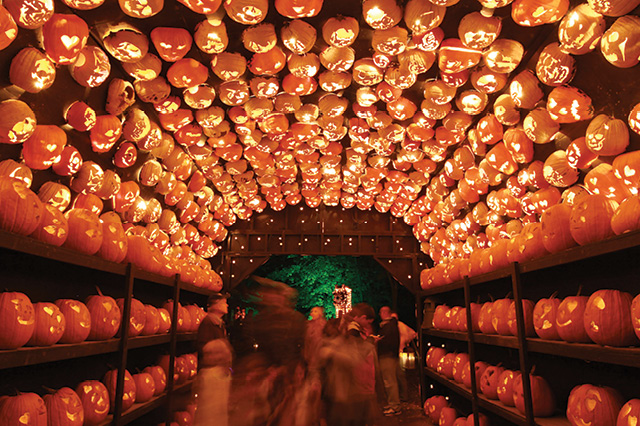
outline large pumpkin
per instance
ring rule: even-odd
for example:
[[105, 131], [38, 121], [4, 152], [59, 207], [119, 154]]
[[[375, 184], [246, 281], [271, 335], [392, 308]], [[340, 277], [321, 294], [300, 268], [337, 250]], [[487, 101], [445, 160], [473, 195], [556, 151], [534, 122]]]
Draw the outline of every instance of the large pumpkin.
[[[134, 337], [139, 336], [142, 332], [145, 326], [146, 320], [146, 312], [145, 305], [137, 299], [133, 298], [131, 300], [130, 312], [129, 327], [129, 332], [128, 330], [129, 337]], [[116, 302], [121, 312], [123, 312], [124, 304], [124, 299], [120, 298], [116, 300]]]
[[64, 332], [58, 343], [79, 343], [85, 341], [89, 334], [91, 327], [91, 315], [85, 304], [77, 300], [69, 299], [59, 299], [54, 302], [66, 320]]
[[110, 402], [109, 393], [105, 385], [99, 381], [95, 380], [88, 380], [80, 383], [76, 388], [76, 392], [82, 403], [84, 414], [84, 426], [95, 426], [101, 424], [107, 418], [110, 408]]
[[156, 365], [154, 366], [149, 366], [143, 369], [143, 373], [149, 373], [153, 379], [154, 383], [154, 395], [158, 395], [165, 391], [167, 380], [166, 374], [164, 370], [161, 366]]
[[0, 228], [10, 232], [22, 235], [28, 235], [34, 232], [42, 218], [44, 208], [42, 203], [35, 193], [32, 192], [23, 182], [4, 176], [0, 176]]
[[0, 417], [3, 425], [30, 426], [47, 426], [47, 410], [44, 401], [36, 393], [23, 393], [16, 396], [4, 397], [0, 403]]
[[86, 44], [89, 34], [89, 30], [85, 20], [74, 14], [54, 14], [44, 25], [42, 29], [43, 45], [48, 57], [58, 64], [63, 65], [68, 65], [72, 63]]
[[[539, 417], [547, 417], [552, 416], [555, 410], [555, 397], [547, 381], [542, 377], [530, 374], [531, 394], [534, 416]], [[525, 412], [524, 392], [523, 389], [522, 377], [520, 374], [514, 381], [513, 392], [513, 397], [515, 406], [523, 415]]]
[[505, 369], [500, 366], [490, 366], [485, 369], [480, 379], [480, 390], [488, 399], [498, 400], [498, 393], [497, 389], [499, 384], [499, 379]]
[[536, 304], [533, 310], [533, 324], [535, 332], [541, 339], [554, 340], [561, 340], [560, 335], [558, 334], [556, 322], [557, 312], [561, 301], [553, 296], [547, 299], [540, 299]]
[[637, 420], [640, 416], [640, 399], [631, 399], [624, 404], [620, 410], [617, 419], [616, 426], [632, 426], [637, 423]]
[[75, 391], [68, 387], [64, 387], [51, 394], [45, 395], [43, 399], [47, 410], [48, 426], [82, 426], [84, 422], [84, 411], [81, 400]]
[[58, 342], [64, 333], [66, 322], [64, 316], [56, 304], [45, 302], [34, 303], [35, 319], [35, 327], [31, 337], [27, 343], [30, 346], [49, 346]]
[[614, 389], [607, 387], [600, 387], [587, 384], [574, 387], [571, 392], [568, 399], [566, 414], [571, 425], [576, 426], [588, 425], [593, 426], [613, 426], [616, 422], [617, 417], [624, 402], [621, 395]]
[[105, 340], [113, 338], [119, 329], [121, 321], [121, 313], [115, 300], [109, 296], [99, 295], [88, 296], [85, 302], [91, 316], [91, 329], [87, 340]]
[[135, 374], [132, 376], [135, 383], [136, 391], [136, 396], [135, 403], [143, 403], [148, 401], [154, 396], [155, 392], [155, 383], [153, 378], [150, 373], [145, 372]]
[[[126, 412], [134, 403], [136, 399], [136, 384], [131, 375], [126, 369], [124, 375], [124, 388], [122, 398], [122, 412]], [[110, 401], [112, 401], [112, 410], [115, 406], [115, 399], [118, 370], [114, 369], [107, 372], [103, 378], [103, 382], [108, 390]]]
[[589, 298], [586, 296], [569, 296], [562, 301], [558, 307], [556, 318], [556, 324], [558, 333], [561, 339], [567, 342], [584, 343], [590, 343], [591, 340], [584, 327], [584, 312]]
[[582, 197], [573, 207], [570, 216], [570, 232], [572, 237], [578, 244], [583, 245], [602, 240], [610, 237], [614, 235], [611, 225], [611, 220], [618, 204], [608, 199], [603, 195], [594, 194]]
[[5, 292], [0, 294], [0, 324], [3, 324], [0, 328], [0, 349], [16, 349], [26, 344], [30, 339], [35, 327], [35, 310], [30, 300], [25, 294], [17, 292]]
[[636, 344], [638, 341], [634, 331], [631, 319], [631, 311], [632, 295], [626, 292], [615, 290], [598, 290], [590, 296], [585, 308], [584, 315], [584, 326], [587, 333], [594, 342], [602, 345], [615, 346], [627, 346]]
[[80, 252], [92, 255], [98, 252], [102, 244], [103, 236], [102, 225], [98, 216], [87, 209], [73, 209], [68, 211], [65, 215], [68, 222], [69, 233], [64, 246]]
[[570, 229], [570, 220], [572, 208], [569, 204], [561, 203], [552, 206], [545, 210], [541, 217], [543, 244], [546, 250], [553, 254], [577, 245], [571, 234]]

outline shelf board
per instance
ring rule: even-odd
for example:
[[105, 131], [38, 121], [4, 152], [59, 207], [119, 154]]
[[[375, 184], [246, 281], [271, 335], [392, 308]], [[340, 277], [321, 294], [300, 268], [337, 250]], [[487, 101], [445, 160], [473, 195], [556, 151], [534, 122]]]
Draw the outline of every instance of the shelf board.
[[32, 238], [0, 230], [0, 247], [27, 254], [40, 257], [87, 268], [120, 275], [126, 275], [126, 265], [108, 261], [96, 256], [92, 256], [63, 247], [54, 246]]
[[[46, 363], [68, 359], [77, 358], [113, 352], [117, 352], [119, 348], [120, 338], [116, 338], [102, 341], [88, 341], [76, 344], [58, 344], [46, 347], [24, 347], [13, 350], [0, 350], [0, 370], [31, 365]], [[170, 334], [165, 334], [161, 335], [141, 336], [128, 339], [128, 345], [130, 349], [152, 346], [169, 343], [170, 339]], [[191, 341], [196, 339], [197, 333], [193, 332], [191, 333], [179, 333], [177, 337], [179, 341]]]
[[[495, 414], [519, 426], [528, 426], [526, 418], [518, 410], [513, 407], [509, 407], [498, 401], [491, 400], [479, 393], [478, 396], [478, 405], [482, 408]], [[467, 399], [471, 400], [472, 396], [471, 390], [458, 383], [447, 378], [425, 367], [425, 375], [438, 382]], [[570, 424], [566, 418], [557, 416], [559, 417], [540, 418], [535, 419], [536, 424], [540, 426], [569, 426]]]
[[182, 282], [180, 287], [181, 291], [187, 291], [203, 295], [210, 295], [214, 293], [216, 293], [212, 290], [203, 288]]
[[[618, 347], [602, 346], [595, 344], [571, 343], [561, 341], [545, 340], [537, 338], [527, 338], [527, 348], [529, 352], [543, 353], [577, 359], [606, 363], [638, 368], [640, 356], [640, 347]], [[474, 333], [474, 342], [482, 344], [512, 348], [518, 349], [518, 342], [516, 336], [505, 336]], [[463, 341], [468, 341], [467, 332], [440, 330], [429, 328], [423, 328], [423, 334], [440, 338]]]
[[[640, 231], [635, 231], [583, 246], [578, 246], [559, 252], [528, 261], [519, 264], [520, 273], [526, 273], [554, 267], [571, 263], [635, 247], [640, 245]], [[472, 286], [490, 282], [499, 279], [509, 277], [512, 272], [512, 265], [484, 274], [469, 278], [469, 284]], [[463, 279], [458, 281], [442, 286], [435, 287], [423, 290], [419, 292], [420, 296], [425, 297], [444, 293], [464, 288]]]

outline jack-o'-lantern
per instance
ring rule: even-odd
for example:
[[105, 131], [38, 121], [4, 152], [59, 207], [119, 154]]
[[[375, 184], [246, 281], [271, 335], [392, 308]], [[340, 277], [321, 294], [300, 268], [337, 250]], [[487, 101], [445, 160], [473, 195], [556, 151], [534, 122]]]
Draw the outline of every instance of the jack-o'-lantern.
[[95, 125], [96, 119], [96, 115], [95, 110], [85, 103], [81, 101], [75, 101], [65, 110], [64, 115], [65, 119], [70, 126], [76, 130], [81, 132], [90, 130]]
[[593, 116], [594, 109], [591, 98], [579, 89], [569, 86], [559, 86], [552, 90], [552, 92], [548, 95], [546, 108], [551, 118], [558, 123], [572, 123], [589, 119]]
[[54, 163], [62, 153], [67, 141], [67, 135], [61, 128], [51, 125], [37, 125], [32, 135], [23, 144], [22, 154], [26, 165], [32, 169], [39, 170], [43, 170], [48, 168], [54, 164]]
[[86, 44], [89, 34], [89, 30], [85, 21], [81, 18], [74, 14], [54, 14], [44, 25], [42, 29], [43, 41], [44, 49], [50, 59], [58, 64], [63, 65], [71, 64], [77, 57]]
[[618, 391], [612, 388], [606, 387], [602, 387], [587, 384], [577, 386], [572, 389], [568, 399], [566, 412], [567, 418], [572, 425], [576, 425], [589, 424], [593, 426], [602, 426], [615, 424], [624, 401]]
[[352, 44], [356, 39], [359, 33], [359, 26], [358, 22], [355, 18], [346, 16], [330, 17], [323, 25], [322, 29], [322, 33], [324, 41], [329, 44], [336, 47], [346, 47]]
[[636, 344], [638, 341], [634, 331], [631, 319], [631, 304], [633, 296], [628, 293], [616, 290], [598, 290], [590, 296], [585, 308], [584, 315], [584, 326], [587, 333], [594, 342], [601, 345], [614, 346], [627, 346]]
[[3, 2], [3, 6], [11, 15], [18, 26], [27, 29], [36, 29], [41, 27], [54, 15], [54, 2], [51, 0], [38, 0], [34, 1], [22, 0], [9, 0]]
[[119, 6], [123, 13], [134, 18], [141, 19], [149, 18], [159, 13], [163, 8], [164, 4], [164, 0], [154, 0], [142, 2], [135, 0], [118, 0]]
[[175, 62], [178, 60], [183, 58], [189, 51], [192, 45], [192, 38], [190, 32], [183, 28], [163, 27], [155, 27], [150, 34], [150, 38], [160, 57], [167, 62]]
[[[122, 411], [125, 412], [133, 405], [136, 399], [136, 385], [130, 373], [126, 369], [124, 372], [124, 379], [122, 401]], [[114, 370], [111, 370], [106, 373], [102, 381], [105, 385], [108, 391], [110, 401], [115, 401], [116, 389], [116, 385], [118, 377], [118, 369]], [[111, 408], [115, 408], [115, 402]]]
[[13, 144], [21, 143], [28, 139], [35, 130], [36, 124], [36, 118], [34, 113], [26, 103], [18, 100], [11, 99], [0, 102], [0, 143]]
[[77, 83], [85, 87], [96, 87], [102, 84], [108, 77], [110, 73], [111, 67], [107, 54], [101, 49], [95, 46], [87, 46], [80, 51], [74, 61], [69, 67], [71, 75]]
[[232, 20], [244, 25], [255, 25], [263, 21], [267, 17], [269, 3], [268, 0], [226, 0], [224, 3], [224, 7], [227, 14]]
[[18, 30], [16, 23], [14, 19], [10, 13], [4, 6], [0, 5], [0, 50], [2, 50], [9, 46], [17, 36]]
[[620, 68], [629, 68], [635, 66], [640, 60], [640, 18], [633, 15], [625, 15], [617, 19], [603, 35], [601, 41], [600, 46], [603, 56], [613, 65]]
[[55, 65], [44, 53], [37, 49], [32, 47], [25, 47], [13, 57], [9, 72], [9, 78], [11, 83], [28, 92], [33, 93], [37, 93], [50, 87], [54, 82], [56, 75]]
[[99, 153], [104, 153], [110, 151], [122, 134], [122, 124], [119, 118], [110, 114], [96, 116], [96, 123], [90, 131], [91, 146], [93, 151]]
[[558, 86], [569, 83], [572, 79], [575, 73], [575, 61], [571, 55], [563, 51], [563, 48], [556, 43], [550, 43], [541, 52], [536, 65], [536, 74], [539, 80], [543, 83], [550, 86]]

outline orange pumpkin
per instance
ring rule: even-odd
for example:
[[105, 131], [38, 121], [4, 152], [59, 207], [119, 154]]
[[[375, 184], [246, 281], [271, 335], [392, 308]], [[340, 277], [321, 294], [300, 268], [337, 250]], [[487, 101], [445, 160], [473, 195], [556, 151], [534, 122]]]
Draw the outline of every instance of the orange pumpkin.
[[95, 254], [101, 248], [103, 237], [102, 225], [97, 214], [93, 213], [89, 210], [76, 208], [68, 211], [65, 215], [68, 223], [69, 231], [68, 236], [65, 242], [65, 247], [85, 253], [90, 254]]
[[99, 295], [88, 296], [85, 302], [91, 316], [91, 328], [87, 340], [105, 340], [113, 338], [119, 329], [121, 321], [121, 313], [115, 300], [109, 296]]
[[570, 231], [573, 238], [579, 245], [583, 245], [608, 238], [614, 235], [611, 225], [611, 219], [617, 207], [617, 203], [608, 199], [603, 195], [594, 195], [587, 195], [574, 204], [570, 217]]
[[145, 323], [144, 327], [142, 331], [142, 335], [150, 335], [157, 334], [160, 326], [160, 316], [157, 308], [156, 308], [151, 305], [145, 305]]
[[585, 329], [583, 319], [586, 306], [588, 300], [588, 296], [570, 296], [563, 300], [558, 307], [556, 318], [556, 324], [558, 333], [561, 339], [568, 342], [589, 343], [591, 340]]
[[50, 0], [37, 0], [33, 1], [23, 0], [8, 0], [3, 2], [4, 7], [8, 10], [18, 26], [28, 29], [34, 29], [42, 27], [52, 16], [54, 13], [54, 2]]
[[184, 57], [189, 51], [192, 45], [192, 37], [189, 31], [183, 28], [161, 27], [155, 27], [150, 34], [150, 38], [160, 57], [167, 62], [175, 62]]
[[502, 366], [488, 366], [484, 371], [480, 379], [480, 389], [483, 395], [490, 399], [497, 400], [498, 396], [497, 390], [499, 382], [499, 378], [505, 370]]
[[[548, 417], [553, 415], [556, 406], [554, 393], [546, 380], [542, 377], [530, 374], [531, 396], [534, 416], [539, 417]], [[518, 376], [514, 381], [513, 390], [513, 395], [515, 407], [523, 414], [525, 413], [524, 393], [523, 389], [522, 376]]]
[[21, 393], [16, 396], [10, 396], [4, 397], [0, 403], [0, 417], [6, 425], [18, 425], [25, 424], [31, 426], [47, 426], [48, 422], [47, 415], [47, 410], [44, 402], [36, 393]]
[[310, 1], [306, 0], [275, 0], [275, 7], [279, 14], [292, 19], [317, 16], [316, 15], [321, 11], [324, 0], [314, 0]]
[[579, 89], [571, 86], [560, 86], [553, 89], [547, 98], [546, 108], [551, 118], [558, 123], [572, 123], [589, 119], [593, 117], [594, 111], [591, 98]]
[[67, 387], [63, 387], [51, 394], [45, 395], [43, 399], [47, 410], [48, 426], [83, 426], [84, 422], [84, 412], [81, 400], [75, 391]]
[[50, 87], [54, 82], [56, 75], [56, 69], [54, 64], [44, 53], [37, 49], [32, 47], [25, 47], [13, 57], [9, 71], [9, 78], [11, 83], [30, 93], [37, 93]]
[[217, 11], [223, 0], [177, 0], [191, 10], [197, 13], [202, 14], [211, 14]]
[[52, 245], [59, 246], [63, 245], [68, 235], [68, 223], [62, 212], [57, 208], [50, 204], [44, 204], [44, 208], [42, 218], [35, 231], [30, 235], [37, 239]]
[[42, 31], [44, 49], [50, 59], [60, 65], [68, 65], [74, 62], [85, 45], [89, 35], [89, 30], [85, 20], [74, 14], [59, 14], [55, 13], [43, 26]]
[[23, 182], [6, 176], [0, 176], [0, 228], [10, 232], [22, 235], [28, 235], [34, 232], [41, 220], [44, 212], [44, 208], [42, 203], [35, 193], [25, 186]]
[[[129, 337], [134, 337], [139, 336], [142, 332], [145, 326], [146, 318], [146, 312], [145, 305], [137, 299], [133, 298], [131, 300], [129, 323]], [[124, 307], [124, 299], [120, 298], [116, 300], [116, 302], [121, 312], [123, 311]]]
[[159, 13], [162, 9], [164, 4], [164, 0], [154, 0], [146, 2], [141, 2], [134, 0], [118, 0], [119, 5], [123, 13], [134, 18], [143, 19], [151, 17]]
[[631, 294], [615, 290], [598, 290], [590, 296], [585, 308], [584, 315], [584, 326], [587, 333], [592, 340], [600, 345], [617, 346], [627, 346], [637, 344], [638, 340], [635, 335], [631, 319], [631, 306], [632, 298]]
[[64, 316], [55, 304], [46, 302], [34, 303], [35, 319], [35, 327], [32, 335], [27, 344], [29, 346], [49, 346], [58, 342], [62, 336], [64, 332], [66, 324]]
[[569, 53], [565, 53], [557, 43], [550, 43], [541, 52], [536, 65], [536, 74], [541, 82], [549, 86], [557, 86], [569, 83], [572, 79], [576, 71], [575, 61]]
[[624, 404], [620, 410], [617, 419], [616, 426], [627, 426], [632, 424], [633, 419], [637, 419], [640, 414], [640, 399], [631, 399]]
[[28, 139], [35, 130], [36, 124], [36, 118], [34, 113], [27, 104], [18, 100], [11, 99], [0, 102], [0, 143], [13, 144], [21, 143]]
[[[526, 299], [522, 299], [523, 313], [524, 320], [525, 326], [525, 335], [528, 337], [534, 337], [536, 333], [535, 332], [533, 320], [534, 303], [530, 300]], [[515, 302], [511, 302], [507, 315], [507, 322], [509, 329], [510, 334], [516, 336], [518, 335], [516, 316]]]
[[[125, 412], [132, 407], [136, 399], [136, 384], [128, 370], [125, 370], [124, 375], [124, 380], [122, 400], [122, 412]], [[114, 401], [114, 404], [111, 406], [112, 410], [115, 406], [116, 385], [117, 383], [118, 370], [114, 369], [107, 372], [102, 381], [107, 388], [110, 401]]]
[[449, 406], [449, 402], [447, 400], [444, 396], [434, 396], [429, 398], [425, 401], [424, 408], [426, 414], [431, 420], [434, 424], [438, 422], [442, 409]]
[[0, 330], [0, 349], [16, 349], [26, 344], [31, 337], [35, 328], [35, 312], [34, 307], [29, 299], [25, 294], [17, 292], [4, 292], [0, 294], [0, 320], [3, 326]]
[[91, 315], [85, 304], [79, 301], [70, 299], [60, 299], [55, 301], [56, 305], [65, 319], [65, 325], [64, 332], [58, 343], [79, 343], [85, 341], [89, 334], [91, 327]]
[[148, 401], [154, 396], [155, 392], [155, 383], [153, 377], [148, 373], [144, 372], [142, 373], [134, 374], [132, 377], [135, 383], [136, 390], [135, 401], [137, 403], [143, 403]]
[[244, 25], [254, 25], [263, 21], [267, 17], [269, 3], [268, 0], [226, 0], [224, 3], [224, 7], [227, 14], [232, 20]]
[[101, 153], [108, 152], [116, 143], [122, 134], [122, 123], [118, 117], [110, 114], [97, 116], [95, 125], [91, 128], [90, 133], [91, 145], [94, 152]]
[[521, 373], [518, 371], [507, 370], [505, 369], [500, 375], [498, 379], [498, 384], [496, 390], [497, 395], [500, 402], [505, 405], [510, 406], [515, 406], [514, 399], [513, 400], [514, 385], [516, 378], [520, 377]]
[[[52, 169], [57, 175], [64, 176], [71, 176], [80, 171], [83, 165], [83, 159], [78, 149], [70, 145], [64, 147], [59, 158], [52, 164]], [[88, 162], [92, 165], [96, 163]], [[99, 174], [96, 169], [97, 176]]]
[[566, 414], [571, 425], [576, 426], [586, 424], [593, 426], [603, 426], [614, 425], [624, 402], [619, 392], [612, 388], [608, 387], [602, 387], [586, 384], [574, 387], [571, 391], [568, 400]]
[[606, 60], [616, 67], [623, 68], [629, 68], [637, 65], [640, 60], [640, 17], [632, 15], [625, 15], [616, 20], [603, 35], [600, 44], [601, 51]]
[[557, 22], [565, 15], [569, 7], [570, 2], [567, 0], [515, 0], [512, 5], [512, 10], [511, 15], [513, 20], [521, 26], [530, 27]]
[[76, 392], [82, 403], [84, 414], [84, 426], [95, 426], [101, 424], [106, 418], [110, 410], [110, 403], [109, 392], [102, 382], [95, 380], [88, 380], [80, 383], [76, 388]]
[[626, 149], [629, 143], [629, 134], [627, 126], [624, 121], [602, 114], [601, 114], [592, 119], [586, 131], [586, 144], [589, 150], [598, 155], [607, 156], [622, 154]]
[[[480, 380], [485, 371], [490, 365], [485, 362], [481, 361], [476, 361], [475, 366], [476, 386], [479, 388]], [[470, 389], [472, 385], [471, 370], [470, 363], [466, 363], [463, 369], [462, 378], [464, 386]]]
[[43, 170], [52, 166], [57, 159], [62, 153], [67, 141], [67, 136], [65, 132], [57, 126], [49, 125], [37, 125], [34, 132], [24, 143], [22, 152], [26, 165], [32, 169]]
[[153, 379], [155, 389], [154, 396], [156, 396], [164, 392], [166, 385], [167, 380], [165, 371], [161, 366], [157, 365], [153, 366], [149, 366], [144, 368], [143, 373], [149, 373]]
[[0, 5], [0, 50], [2, 50], [9, 46], [17, 36], [18, 30], [17, 26], [13, 18], [9, 12], [4, 6]]

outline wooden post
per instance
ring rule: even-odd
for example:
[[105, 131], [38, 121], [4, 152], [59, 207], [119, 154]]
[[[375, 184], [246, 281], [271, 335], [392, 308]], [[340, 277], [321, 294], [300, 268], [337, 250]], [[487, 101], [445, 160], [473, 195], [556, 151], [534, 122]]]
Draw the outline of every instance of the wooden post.
[[528, 358], [525, 323], [524, 322], [524, 316], [522, 300], [520, 273], [518, 261], [512, 264], [512, 284], [516, 314], [517, 330], [518, 334], [517, 336], [519, 352], [519, 358], [522, 377], [523, 391], [524, 395], [525, 411], [527, 422], [530, 426], [535, 426], [535, 421], [533, 411], [529, 372], [530, 372]]
[[468, 276], [465, 276], [463, 281], [464, 287], [464, 292], [466, 311], [468, 347], [469, 360], [470, 364], [471, 382], [472, 389], [471, 390], [472, 396], [471, 401], [474, 418], [474, 426], [479, 426], [478, 394], [475, 370], [475, 364], [476, 360], [475, 355], [475, 349], [473, 329], [473, 322], [471, 310], [471, 303], [470, 284]]
[[167, 404], [167, 415], [166, 426], [170, 426], [171, 422], [171, 415], [173, 411], [174, 381], [175, 362], [177, 346], [177, 321], [179, 313], [178, 305], [180, 296], [180, 289], [181, 283], [179, 275], [175, 274], [174, 285], [173, 306], [172, 319], [170, 333], [170, 349], [169, 368], [167, 380], [168, 403]]
[[418, 341], [418, 355], [419, 384], [419, 392], [421, 404], [422, 405], [426, 399], [425, 389], [424, 358], [425, 354], [424, 345], [423, 332], [422, 330], [423, 314], [422, 298], [420, 294], [416, 292], [416, 315], [417, 319]]
[[117, 377], [113, 416], [113, 420], [112, 424], [116, 426], [120, 425], [120, 417], [122, 413], [122, 402], [124, 391], [124, 380], [127, 363], [129, 329], [131, 308], [131, 302], [133, 295], [134, 271], [133, 266], [130, 262], [127, 266], [125, 278], [125, 292], [121, 323], [120, 327], [119, 362], [117, 373]]

